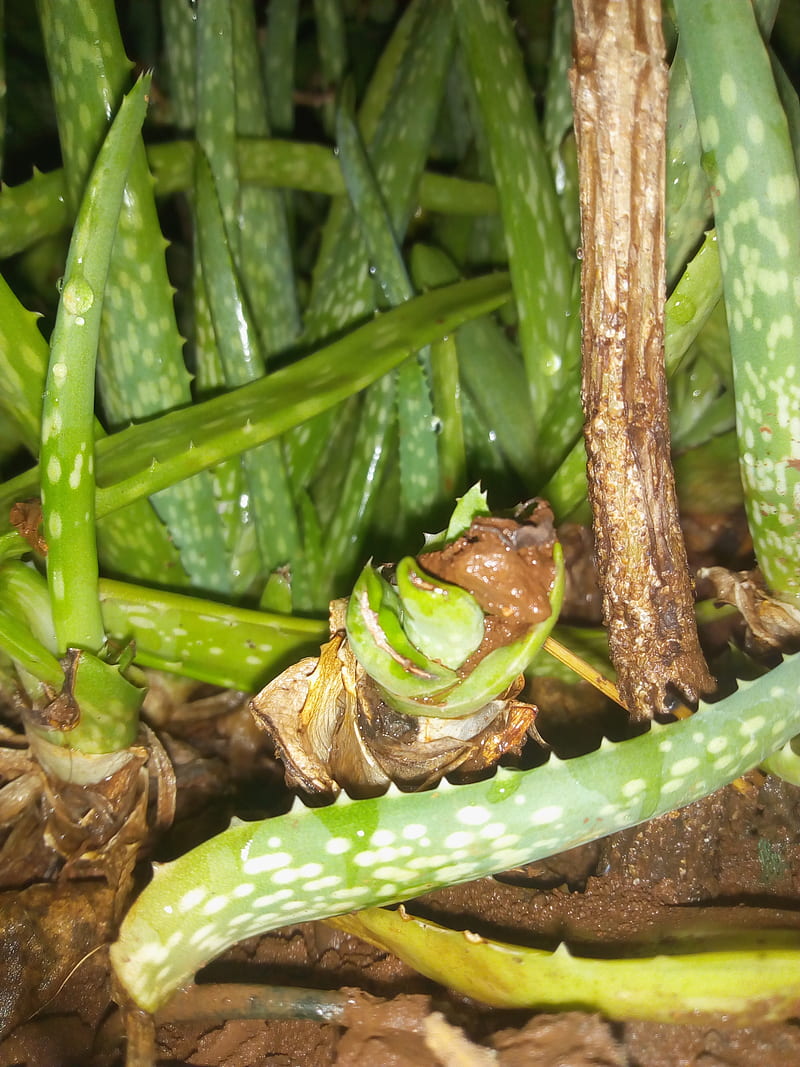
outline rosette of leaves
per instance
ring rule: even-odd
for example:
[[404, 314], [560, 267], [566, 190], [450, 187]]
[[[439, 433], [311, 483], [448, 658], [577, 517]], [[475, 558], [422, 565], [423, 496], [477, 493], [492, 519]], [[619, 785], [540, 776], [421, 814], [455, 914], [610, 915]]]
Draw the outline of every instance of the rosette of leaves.
[[534, 730], [535, 706], [517, 699], [524, 685], [523, 673], [556, 622], [563, 595], [564, 566], [549, 506], [540, 500], [520, 507], [512, 519], [489, 516], [484, 494], [475, 487], [459, 501], [446, 532], [428, 539], [423, 553], [380, 568], [365, 565], [350, 598], [331, 603], [329, 640], [318, 656], [299, 661], [261, 691], [251, 705], [256, 719], [271, 735], [286, 768], [287, 782], [312, 794], [333, 794], [343, 787], [354, 796], [376, 795], [392, 782], [406, 789], [423, 789], [457, 769], [463, 774], [476, 772], [519, 750]]

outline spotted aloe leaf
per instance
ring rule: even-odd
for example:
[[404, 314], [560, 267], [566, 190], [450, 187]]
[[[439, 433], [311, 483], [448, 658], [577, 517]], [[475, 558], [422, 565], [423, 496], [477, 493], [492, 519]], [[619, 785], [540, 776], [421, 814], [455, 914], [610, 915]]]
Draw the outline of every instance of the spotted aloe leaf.
[[[104, 304], [98, 371], [102, 406], [110, 423], [118, 426], [191, 403], [190, 376], [184, 364], [164, 254], [166, 243], [160, 228], [143, 144], [140, 139], [134, 150], [110, 268], [108, 296]], [[40, 0], [38, 7], [51, 76], [65, 170], [67, 198], [75, 208], [80, 198], [94, 157], [106, 131], [109, 117], [129, 81], [131, 65], [124, 51], [113, 0]], [[171, 487], [153, 502], [180, 550], [184, 567], [200, 586], [224, 591], [228, 585], [228, 568], [221, 531], [215, 517], [212, 486], [208, 475], [202, 473], [196, 480]]]
[[81, 206], [65, 268], [64, 284], [53, 334], [42, 416], [41, 459], [41, 489], [44, 530], [48, 543], [48, 580], [60, 653], [72, 647], [99, 650], [105, 640], [97, 596], [98, 567], [95, 528], [94, 427], [94, 386], [97, 350], [110, 260], [130, 159], [146, 111], [148, 83], [136, 85], [124, 101], [100, 152]]
[[[708, 186], [708, 180], [702, 166], [702, 149], [689, 80], [685, 53], [686, 39], [680, 37], [670, 71], [669, 97], [667, 117], [666, 200], [666, 223], [667, 281], [670, 288], [679, 275], [689, 255], [709, 223], [712, 202]], [[779, 0], [754, 0], [754, 10], [762, 35], [768, 38], [779, 4]]]
[[[452, 21], [448, 5], [417, 5], [419, 15], [396, 65], [396, 82], [371, 138], [366, 130], [370, 163], [395, 235], [399, 238], [405, 233], [437, 118], [453, 39]], [[326, 564], [332, 580], [352, 571], [387, 468], [389, 453], [386, 444], [394, 428], [396, 392], [392, 381], [379, 383], [364, 399], [364, 414], [344, 478], [336, 518], [326, 533]], [[332, 334], [372, 313], [379, 295], [369, 270], [370, 260], [355, 213], [340, 206], [332, 214], [324, 232], [305, 323], [307, 340]], [[302, 452], [320, 438], [319, 429], [303, 427], [303, 439], [292, 437], [294, 473], [303, 468]], [[363, 118], [360, 112], [361, 130], [365, 134]], [[381, 91], [386, 83], [380, 76]], [[324, 445], [330, 432], [325, 430]]]
[[412, 557], [405, 557], [397, 566], [396, 579], [399, 596], [403, 606], [404, 628], [413, 644], [426, 655], [456, 670], [480, 645], [484, 635], [484, 615], [473, 596], [456, 585], [436, 580], [425, 574]]
[[797, 432], [797, 412], [800, 401], [797, 354], [800, 320], [797, 277], [794, 262], [800, 242], [800, 187], [786, 117], [750, 0], [735, 0], [725, 5], [725, 18], [710, 0], [677, 0], [675, 5], [703, 150], [703, 164], [712, 187], [733, 364], [740, 465], [749, 523], [759, 563], [772, 593], [797, 603], [800, 599], [800, 436]]
[[[345, 189], [339, 161], [330, 148], [323, 145], [274, 139], [238, 138], [236, 145], [241, 180], [270, 188], [293, 189], [330, 196], [341, 196]], [[0, 258], [10, 257], [41, 239], [65, 229], [74, 219], [74, 210], [67, 201], [64, 170], [57, 169], [44, 174], [36, 172], [32, 178], [12, 187], [4, 187], [0, 203]], [[497, 213], [497, 194], [492, 184], [427, 171], [421, 176], [417, 193], [420, 209], [427, 211], [468, 216]], [[155, 182], [154, 191], [158, 197], [190, 189], [192, 182], [195, 144], [185, 139], [147, 146], [147, 160]]]
[[[103, 517], [150, 493], [214, 465], [281, 434], [371, 384], [413, 352], [457, 328], [467, 319], [488, 313], [508, 301], [511, 294], [507, 275], [495, 273], [422, 295], [378, 317], [348, 335], [272, 375], [186, 409], [169, 413], [147, 424], [134, 426], [97, 442], [98, 485], [97, 515]], [[36, 494], [40, 471], [36, 467], [0, 486], [0, 517], [12, 503]], [[313, 393], [307, 388], [310, 380], [317, 382]], [[370, 351], [370, 361], [364, 361], [364, 351]], [[203, 426], [203, 437], [199, 439], [197, 427]]]
[[382, 688], [394, 695], [408, 697], [420, 697], [452, 687], [458, 681], [455, 672], [442, 664], [438, 664], [414, 646], [403, 628], [404, 617], [403, 602], [388, 582], [368, 564], [359, 576], [350, 599], [347, 616], [348, 637], [351, 647], [364, 668]]
[[[336, 123], [337, 141], [344, 178], [375, 278], [381, 288], [385, 301], [394, 306], [413, 297], [413, 289], [403, 257], [394, 233], [391, 219], [359, 132], [354, 112], [352, 82], [347, 81], [341, 91]], [[408, 515], [426, 514], [434, 504], [440, 485], [439, 461], [430, 390], [425, 368], [429, 365], [430, 354], [427, 350], [415, 359], [406, 360], [396, 372], [395, 391], [399, 431], [398, 440], [403, 512]]]
[[267, 9], [267, 30], [262, 49], [262, 64], [268, 95], [270, 121], [275, 131], [282, 135], [292, 130], [294, 125], [294, 98], [295, 50], [299, 13], [299, 0], [272, 0]]
[[522, 58], [506, 4], [500, 0], [457, 0], [453, 5], [459, 38], [479, 103], [482, 123], [489, 143], [519, 318], [519, 336], [527, 373], [534, 421], [533, 432], [543, 440], [559, 436], [545, 415], [556, 391], [577, 381], [579, 359], [577, 345], [569, 353], [565, 348], [566, 316], [578, 312], [573, 284], [574, 260], [569, 251], [557, 195]]

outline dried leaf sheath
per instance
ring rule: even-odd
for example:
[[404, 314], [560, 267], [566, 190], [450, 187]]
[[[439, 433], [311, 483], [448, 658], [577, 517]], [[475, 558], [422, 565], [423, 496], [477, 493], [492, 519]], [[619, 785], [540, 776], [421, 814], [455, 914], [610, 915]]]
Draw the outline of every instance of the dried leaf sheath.
[[647, 718], [664, 707], [667, 688], [673, 686], [691, 700], [714, 686], [698, 644], [685, 548], [681, 534], [669, 447], [669, 430], [664, 355], [665, 254], [664, 249], [664, 138], [667, 84], [659, 0], [575, 0], [575, 64], [571, 73], [579, 154], [582, 235], [583, 397], [590, 494], [594, 516], [597, 559], [611, 650], [623, 699], [635, 717]]

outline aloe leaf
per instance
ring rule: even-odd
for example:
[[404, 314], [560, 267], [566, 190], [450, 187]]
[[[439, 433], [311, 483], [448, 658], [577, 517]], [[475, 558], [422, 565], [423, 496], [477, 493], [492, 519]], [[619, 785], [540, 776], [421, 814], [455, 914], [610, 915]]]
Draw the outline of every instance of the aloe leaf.
[[[339, 89], [344, 72], [347, 66], [347, 55], [344, 22], [339, 0], [314, 0], [315, 24], [324, 91], [334, 95]], [[333, 131], [335, 119], [335, 109], [331, 99], [322, 108], [323, 124], [328, 135]]]
[[[208, 298], [224, 383], [232, 387], [264, 378], [265, 365], [260, 343], [239, 280], [211, 173], [203, 156], [198, 156], [196, 185], [197, 235], [204, 283]], [[247, 510], [252, 509], [256, 519], [255, 530], [263, 566], [269, 571], [294, 559], [298, 552], [299, 536], [294, 515], [294, 505], [279, 443], [273, 440], [247, 451], [242, 460], [245, 480], [248, 490]], [[222, 506], [230, 505], [237, 513], [241, 492], [222, 500]]]
[[[670, 385], [670, 430], [673, 451], [684, 451], [705, 443], [718, 435], [732, 430], [735, 425], [735, 408], [729, 338], [724, 303], [720, 301], [688, 353], [680, 374], [675, 376]], [[738, 481], [738, 465], [735, 452], [732, 458], [734, 475]]]
[[426, 656], [456, 670], [480, 645], [484, 635], [484, 615], [475, 598], [465, 590], [459, 587], [433, 578], [425, 574], [412, 557], [406, 557], [398, 563], [396, 570], [397, 591], [402, 605], [402, 621], [404, 630], [413, 645]]
[[[359, 109], [359, 128], [366, 143], [371, 144], [380, 120], [389, 105], [395, 89], [395, 82], [413, 38], [423, 9], [424, 0], [412, 0], [395, 27], [377, 62]], [[342, 197], [332, 203], [324, 226], [312, 284], [316, 287], [318, 277], [328, 266], [335, 254], [337, 242], [341, 239], [341, 229], [348, 211], [346, 199]], [[346, 192], [343, 181], [340, 193]]]
[[[48, 346], [36, 324], [36, 316], [24, 308], [0, 276], [0, 370], [5, 385], [0, 394], [0, 410], [15, 426], [20, 440], [35, 457], [39, 451], [42, 401], [49, 357]], [[170, 584], [178, 586], [187, 580], [175, 549], [148, 502], [142, 499], [123, 513], [105, 518], [98, 526], [98, 550], [103, 563], [112, 570], [145, 580], [168, 577]], [[38, 493], [38, 487], [32, 483], [17, 496], [9, 495], [6, 506]], [[95, 420], [94, 431], [95, 440], [105, 435], [102, 428]]]
[[[97, 443], [98, 487], [97, 513], [102, 516], [156, 490], [209, 467], [279, 435], [376, 381], [410, 354], [452, 330], [469, 318], [490, 312], [510, 298], [509, 276], [497, 273], [427, 293], [380, 316], [325, 348], [263, 379], [198, 404], [189, 410], [172, 412], [145, 425], [131, 427]], [[0, 486], [0, 506], [34, 495], [38, 484], [37, 468]], [[317, 383], [313, 394], [306, 388], [309, 379]]]
[[430, 551], [465, 534], [468, 530], [475, 517], [489, 514], [487, 495], [477, 483], [469, 489], [464, 495], [458, 498], [446, 530], [440, 535], [434, 535], [426, 539], [425, 548]]
[[0, 568], [0, 602], [6, 610], [24, 622], [33, 637], [51, 653], [55, 653], [58, 648], [46, 579], [35, 569], [17, 560], [6, 560]]
[[[684, 40], [679, 37], [676, 51], [670, 70], [669, 93], [667, 114], [666, 199], [666, 233], [667, 283], [670, 288], [708, 227], [712, 212], [708, 181], [702, 165], [702, 149], [687, 71]], [[780, 0], [754, 0], [754, 6], [763, 37], [768, 38]]]
[[[238, 177], [235, 136], [218, 135], [232, 110], [236, 118], [234, 134], [266, 137], [269, 133], [266, 98], [261, 84], [254, 14], [246, 0], [234, 0], [223, 26], [210, 22], [212, 33], [200, 34], [201, 70], [213, 71], [214, 77], [202, 77], [199, 98], [203, 119], [198, 125], [198, 136], [216, 173], [228, 176], [222, 185], [205, 174], [201, 159], [197, 159], [197, 203], [200, 252], [206, 286], [211, 302], [218, 348], [222, 356], [226, 384], [231, 387], [263, 375], [269, 356], [288, 347], [299, 332], [299, 318], [284, 202], [277, 191], [242, 185]], [[295, 506], [280, 442], [271, 442], [244, 454], [243, 462], [249, 494], [248, 507], [255, 519], [256, 542], [266, 572], [288, 563], [299, 580], [303, 564]], [[219, 197], [226, 226], [221, 225], [214, 189]]]
[[267, 9], [267, 27], [262, 47], [262, 60], [265, 84], [268, 96], [268, 107], [270, 123], [273, 129], [285, 135], [294, 129], [294, 103], [293, 99], [297, 26], [299, 13], [299, 0], [272, 0]]
[[390, 585], [367, 564], [355, 584], [348, 604], [347, 629], [350, 646], [367, 674], [395, 699], [421, 697], [451, 688], [459, 678], [453, 669], [432, 659], [416, 647], [405, 632], [402, 602]]
[[[343, 795], [330, 807], [310, 809], [298, 805], [287, 815], [234, 826], [163, 867], [133, 905], [109, 954], [118, 979], [140, 1007], [154, 1012], [207, 961], [236, 941], [299, 921], [341, 914], [343, 910], [411, 899], [424, 892], [528, 863], [678, 809], [726, 785], [783, 746], [798, 729], [800, 661], [797, 657], [687, 720], [666, 726], [655, 724], [647, 733], [616, 745], [605, 741], [596, 752], [563, 761], [552, 756], [545, 765], [525, 772], [500, 768], [491, 779], [455, 787], [444, 780], [431, 792], [403, 793], [393, 787], [383, 797], [355, 802]], [[746, 985], [728, 954], [700, 979], [698, 998], [711, 989], [712, 974], [730, 990], [734, 982], [748, 994], [766, 972], [767, 958], [760, 951], [750, 960]], [[792, 957], [787, 963], [790, 997], [780, 998], [776, 1013], [794, 1014], [797, 1000], [797, 961]], [[603, 1011], [617, 1010], [610, 1001], [620, 993], [617, 981], [603, 982], [608, 970], [594, 970], [592, 986], [600, 979]], [[779, 987], [766, 985], [766, 997], [753, 1005], [757, 1017], [776, 1005], [768, 998]], [[546, 998], [546, 983], [537, 992]]]
[[[347, 606], [346, 621], [348, 641], [361, 666], [383, 692], [384, 700], [398, 711], [413, 715], [448, 718], [465, 717], [501, 697], [524, 671], [553, 628], [561, 608], [565, 580], [562, 548], [556, 541], [553, 547], [554, 574], [547, 617], [515, 640], [491, 650], [474, 665], [466, 663], [484, 640], [485, 615], [476, 598], [464, 589], [432, 578], [424, 572], [424, 555], [417, 561], [407, 556], [396, 565], [393, 585], [367, 563], [356, 583]], [[486, 513], [486, 496], [476, 484], [458, 501], [446, 533], [426, 537], [427, 552], [463, 535], [477, 515]]]
[[137, 84], [124, 100], [100, 152], [84, 196], [69, 251], [52, 343], [42, 416], [41, 487], [43, 522], [48, 544], [47, 572], [59, 651], [75, 648], [99, 650], [105, 638], [97, 600], [98, 568], [95, 531], [94, 424], [95, 365], [110, 258], [131, 157], [145, 115], [149, 80]]
[[570, 246], [577, 247], [580, 240], [580, 221], [578, 191], [577, 152], [572, 128], [573, 122], [572, 101], [569, 80], [569, 70], [572, 64], [573, 11], [571, 0], [556, 0], [553, 16], [552, 40], [548, 68], [542, 131], [560, 207], [566, 238]]
[[466, 458], [463, 425], [463, 416], [457, 344], [453, 337], [446, 337], [432, 345], [430, 350], [431, 384], [436, 421], [434, 425], [438, 426], [439, 442], [440, 494], [449, 500], [462, 489], [466, 480]]
[[478, 709], [509, 688], [517, 677], [525, 671], [545, 642], [557, 620], [563, 598], [564, 578], [563, 558], [560, 547], [556, 544], [554, 554], [556, 569], [555, 583], [550, 595], [551, 612], [547, 619], [533, 627], [525, 637], [510, 645], [496, 649], [487, 655], [455, 689], [444, 697], [434, 694], [431, 702], [422, 713], [435, 717], [439, 716], [449, 718], [465, 716]]
[[[525, 671], [549, 635], [558, 618], [563, 597], [564, 583], [563, 552], [557, 543], [554, 547], [555, 581], [550, 594], [551, 614], [540, 623], [532, 627], [525, 636], [509, 645], [497, 648], [484, 657], [470, 673], [447, 691], [428, 690], [424, 702], [397, 688], [386, 685], [376, 676], [376, 680], [387, 692], [387, 699], [397, 710], [411, 714], [445, 718], [460, 718], [475, 712], [508, 689], [517, 677]], [[354, 650], [361, 660], [355, 645]], [[370, 668], [363, 664], [369, 673]]]
[[[447, 5], [422, 5], [417, 18], [413, 5], [398, 27], [377, 69], [358, 119], [374, 171], [397, 239], [404, 234], [413, 205], [438, 111], [446, 65], [452, 42], [452, 22]], [[335, 201], [324, 231], [320, 251], [314, 271], [311, 297], [305, 318], [305, 340], [309, 342], [335, 333], [370, 314], [376, 305], [375, 285], [369, 273], [369, 261], [356, 220], [348, 206]], [[342, 491], [341, 523], [328, 537], [330, 556], [341, 559], [343, 573], [348, 573], [373, 504], [371, 492], [365, 495], [364, 486], [372, 490], [381, 482], [372, 475], [386, 458], [374, 433], [376, 426], [382, 438], [394, 413], [392, 391], [382, 388], [370, 402], [369, 418], [364, 420], [364, 436], [355, 447], [352, 468]], [[290, 437], [293, 470], [301, 475], [314, 467], [329, 436], [332, 415]], [[391, 95], [385, 92], [391, 81], [386, 72], [394, 76]], [[385, 102], [385, 107], [378, 120], [378, 106]], [[377, 412], [378, 404], [386, 406], [385, 414]], [[404, 30], [410, 23], [412, 27], [410, 38]]]
[[235, 223], [239, 190], [238, 172], [234, 164], [236, 136], [236, 86], [233, 74], [233, 31], [232, 2], [225, 2], [203, 5], [197, 11], [197, 109], [196, 122], [198, 143], [208, 161], [222, 212], [230, 246], [234, 254], [238, 254], [239, 231]]
[[104, 623], [108, 633], [118, 641], [134, 641], [138, 666], [157, 668], [216, 685], [254, 693], [281, 669], [310, 651], [327, 637], [327, 624], [316, 620], [295, 618], [221, 604], [215, 601], [104, 579], [100, 580], [100, 600]]
[[798, 747], [797, 737], [788, 742], [772, 756], [763, 762], [763, 769], [768, 773], [777, 775], [794, 786], [800, 787], [800, 753]]
[[[165, 242], [160, 227], [142, 141], [135, 146], [114, 249], [104, 312], [98, 366], [100, 400], [110, 424], [118, 425], [191, 403], [190, 378], [184, 364], [164, 256]], [[113, 0], [39, 0], [39, 8], [57, 112], [69, 201], [76, 204], [108, 122], [108, 114], [129, 81], [131, 64], [125, 56]], [[205, 473], [194, 484], [182, 485], [153, 501], [181, 553], [185, 567], [199, 587], [226, 589], [228, 571], [222, 538], [215, 522], [212, 485]]]
[[184, 0], [161, 0], [160, 9], [171, 113], [174, 124], [179, 130], [189, 130], [194, 127], [196, 111], [196, 84], [195, 47], [196, 25], [195, 11]]
[[[330, 147], [275, 139], [240, 139], [236, 142], [240, 177], [244, 183], [280, 189], [294, 189], [331, 196], [340, 196], [346, 191], [337, 156]], [[4, 187], [0, 199], [0, 258], [8, 258], [38, 241], [68, 227], [74, 220], [74, 210], [67, 201], [64, 172], [58, 169], [34, 177], [13, 187]], [[448, 215], [476, 216], [497, 213], [498, 207], [497, 194], [493, 184], [426, 171], [420, 178], [417, 193], [420, 209]], [[192, 186], [195, 144], [188, 139], [147, 146], [147, 159], [155, 181], [154, 192], [158, 197], [189, 190]]]
[[752, 7], [748, 0], [732, 0], [721, 20], [713, 3], [676, 0], [676, 10], [704, 152], [703, 163], [712, 185], [734, 371], [740, 463], [747, 513], [759, 564], [774, 595], [796, 601], [800, 598], [800, 437], [796, 430], [796, 413], [800, 405], [796, 338], [800, 337], [800, 295], [792, 262], [800, 243], [800, 187], [785, 116]]
[[[214, 510], [204, 520], [215, 525], [213, 515], [217, 517], [228, 561], [226, 591], [238, 593], [248, 589], [257, 578], [261, 569], [249, 512], [240, 506], [244, 491], [241, 463], [238, 459], [214, 468], [209, 473], [214, 499]], [[176, 124], [187, 131], [195, 127], [197, 108], [197, 20], [193, 11], [181, 0], [166, 0], [161, 9], [167, 65], [171, 83], [178, 91], [171, 98]], [[195, 395], [200, 398], [218, 391], [226, 384], [201, 264], [202, 254], [200, 227], [195, 222], [192, 270], [192, 347], [195, 372]], [[185, 154], [188, 172], [192, 175], [195, 202], [198, 195], [197, 183], [198, 159], [203, 150], [193, 148]], [[219, 205], [212, 190], [212, 207], [219, 214]]]
[[[483, 420], [493, 426], [494, 442], [524, 484], [528, 484], [536, 462], [536, 445], [530, 427], [532, 415], [525, 371], [519, 352], [500, 325], [490, 317], [473, 320], [458, 329], [455, 335], [455, 344], [461, 381], [470, 401], [478, 410]], [[456, 281], [459, 276], [456, 266], [444, 252], [432, 246], [418, 244], [412, 249], [411, 266], [413, 276], [419, 288], [433, 288]], [[437, 403], [437, 415], [444, 416]]]
[[348, 80], [343, 87], [338, 104], [336, 122], [336, 142], [347, 192], [364, 246], [371, 274], [377, 282], [387, 302], [393, 306], [411, 298], [413, 290], [406, 266], [401, 253], [391, 216], [359, 130], [354, 110], [354, 89], [352, 81]]
[[634, 1019], [698, 1025], [705, 1019], [715, 1026], [721, 1014], [731, 1025], [744, 1026], [790, 1017], [800, 991], [800, 945], [794, 932], [738, 934], [738, 945], [676, 953], [672, 944], [665, 953], [629, 958], [587, 958], [571, 954], [563, 943], [554, 953], [471, 936], [401, 912], [370, 909], [332, 920], [332, 924], [395, 955], [427, 977], [472, 998], [503, 1009], [580, 1010], [596, 1012], [613, 1019]]
[[[389, 306], [394, 306], [413, 297], [413, 287], [392, 227], [391, 219], [359, 134], [352, 108], [352, 82], [347, 82], [344, 87], [337, 112], [336, 133], [342, 168], [351, 201], [375, 278]], [[438, 453], [430, 391], [423, 363], [429, 361], [429, 352], [403, 363], [396, 373], [395, 390], [399, 429], [399, 453], [403, 507], [405, 515], [412, 517], [427, 513], [436, 500], [440, 484]]]
[[[393, 85], [393, 91], [378, 121], [374, 123], [374, 135], [364, 128], [362, 114], [359, 119], [377, 182], [389, 211], [393, 232], [399, 237], [404, 233], [414, 203], [417, 183], [422, 172], [441, 95], [441, 89], [452, 37], [451, 20], [445, 4], [424, 7], [414, 26], [412, 39], [406, 44]], [[369, 271], [369, 260], [353, 213], [340, 208], [327, 225], [322, 248], [315, 270], [311, 301], [305, 317], [305, 336], [310, 340], [326, 336], [368, 314], [375, 305], [374, 287]]]
[[4, 278], [0, 277], [0, 367], [4, 386], [0, 394], [0, 411], [13, 425], [19, 441], [34, 455], [38, 454], [40, 431], [42, 395], [48, 359], [47, 345], [37, 326], [38, 315], [25, 309], [9, 287]]
[[[239, 173], [239, 199], [240, 259], [237, 263], [266, 358], [286, 349], [293, 343], [301, 329], [285, 201], [281, 192], [243, 183]], [[268, 139], [271, 130], [268, 118], [268, 102], [260, 71], [256, 29], [253, 7], [247, 0], [234, 0], [232, 7], [233, 50], [232, 63], [236, 89], [235, 108], [237, 137]], [[237, 143], [234, 139], [231, 165], [238, 168]]]
[[0, 649], [15, 662], [17, 666], [39, 681], [45, 683], [57, 692], [61, 689], [64, 681], [64, 671], [57, 658], [34, 637], [26, 626], [14, 615], [0, 607]]
[[557, 390], [578, 381], [579, 351], [564, 351], [565, 315], [579, 310], [572, 302], [574, 259], [568, 248], [553, 181], [522, 60], [505, 3], [499, 0], [478, 4], [465, 0], [456, 0], [453, 4], [460, 41], [465, 53], [489, 144], [500, 203], [518, 314], [520, 342], [526, 366], [534, 420], [533, 433], [539, 438], [549, 431], [548, 408]]

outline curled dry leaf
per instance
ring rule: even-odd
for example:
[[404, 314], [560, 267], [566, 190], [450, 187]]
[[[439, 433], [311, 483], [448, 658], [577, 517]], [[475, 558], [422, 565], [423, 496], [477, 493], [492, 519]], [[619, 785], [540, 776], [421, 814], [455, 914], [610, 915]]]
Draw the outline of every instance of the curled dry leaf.
[[30, 500], [15, 502], [10, 509], [9, 516], [10, 525], [21, 535], [34, 551], [43, 556], [47, 555], [47, 543], [42, 530], [42, 513], [41, 504], [37, 497]]
[[354, 796], [378, 795], [393, 781], [405, 789], [423, 789], [460, 767], [473, 772], [495, 763], [504, 754], [520, 750], [533, 726], [536, 708], [514, 699], [522, 687], [521, 677], [510, 692], [463, 719], [444, 719], [405, 715], [388, 707], [350, 649], [344, 629], [345, 599], [331, 603], [330, 620], [331, 640], [322, 646], [319, 658], [305, 658], [282, 673], [253, 699], [251, 708], [256, 720], [269, 734], [286, 769], [287, 784], [315, 795], [335, 795], [342, 787]]
[[771, 597], [765, 588], [763, 578], [758, 570], [734, 572], [722, 567], [709, 567], [698, 570], [698, 578], [711, 583], [715, 600], [735, 606], [743, 617], [756, 645], [788, 653], [800, 650], [800, 608], [790, 603]]

